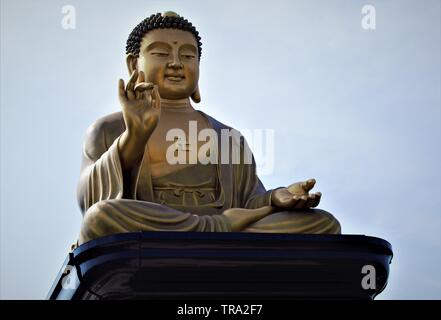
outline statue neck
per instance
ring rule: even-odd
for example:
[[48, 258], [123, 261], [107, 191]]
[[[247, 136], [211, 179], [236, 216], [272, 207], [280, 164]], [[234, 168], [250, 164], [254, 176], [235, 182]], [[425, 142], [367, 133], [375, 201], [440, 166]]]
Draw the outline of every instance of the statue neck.
[[194, 111], [194, 109], [191, 104], [189, 98], [173, 100], [167, 99], [163, 99], [162, 97], [161, 102], [161, 109], [167, 110], [180, 111]]

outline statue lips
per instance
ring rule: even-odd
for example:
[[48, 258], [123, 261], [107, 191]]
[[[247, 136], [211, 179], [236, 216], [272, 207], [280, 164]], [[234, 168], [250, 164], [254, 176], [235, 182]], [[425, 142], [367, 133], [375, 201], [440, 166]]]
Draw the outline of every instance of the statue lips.
[[169, 80], [173, 82], [179, 82], [185, 79], [185, 76], [180, 74], [166, 74], [165, 77], [168, 81]]

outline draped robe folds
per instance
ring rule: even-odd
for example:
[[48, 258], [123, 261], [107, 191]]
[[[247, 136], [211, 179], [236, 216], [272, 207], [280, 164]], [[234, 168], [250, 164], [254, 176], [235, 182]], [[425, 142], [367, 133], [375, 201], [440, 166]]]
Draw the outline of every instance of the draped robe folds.
[[250, 152], [244, 139], [232, 139], [229, 152], [229, 163], [225, 164], [221, 163], [222, 151], [220, 139], [222, 129], [233, 129], [202, 113], [217, 134], [219, 147], [217, 156], [219, 160], [217, 165], [218, 187], [216, 199], [211, 203], [190, 207], [161, 204], [155, 199], [150, 171], [148, 148], [146, 148], [142, 161], [129, 172], [123, 172], [118, 151], [118, 139], [125, 129], [122, 113], [118, 112], [107, 116], [97, 121], [88, 131], [83, 149], [83, 159], [80, 179], [77, 192], [79, 204], [84, 216], [79, 239], [79, 243], [103, 236], [118, 233], [140, 231], [181, 231], [226, 232], [231, 231], [230, 221], [221, 213], [228, 209], [240, 208], [270, 212], [268, 216], [248, 226], [243, 232], [317, 233], [340, 233], [340, 224], [329, 212], [315, 209], [274, 212], [275, 208], [271, 206], [271, 190], [267, 191], [256, 174], [256, 165], [253, 157], [251, 165], [244, 163], [242, 155], [240, 163], [234, 164], [231, 160], [233, 155], [231, 147], [239, 143], [240, 153]]

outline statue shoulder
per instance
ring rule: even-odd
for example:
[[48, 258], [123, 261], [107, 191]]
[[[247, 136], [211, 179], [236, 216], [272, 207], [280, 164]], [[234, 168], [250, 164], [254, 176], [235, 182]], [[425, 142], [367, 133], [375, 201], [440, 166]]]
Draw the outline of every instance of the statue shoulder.
[[89, 126], [87, 130], [85, 139], [84, 144], [84, 150], [87, 154], [93, 158], [103, 153], [110, 147], [114, 140], [120, 136], [124, 132], [125, 128], [124, 118], [123, 117], [122, 112], [117, 112], [105, 116], [99, 119]]
[[231, 133], [233, 137], [240, 139], [243, 139], [245, 142], [245, 138], [241, 135], [243, 134], [238, 130], [217, 120], [209, 115], [201, 111], [198, 111], [202, 114], [207, 118], [213, 128], [214, 129], [219, 133], [221, 133], [221, 130], [227, 130]]
[[235, 129], [230, 126], [226, 125], [211, 116], [207, 114], [202, 111], [198, 110], [199, 114], [200, 113], [207, 118], [212, 127], [216, 130], [226, 129], [230, 130], [234, 130]]
[[100, 118], [93, 123], [93, 124], [89, 126], [88, 131], [89, 132], [106, 132], [106, 133], [114, 131], [124, 131], [125, 127], [124, 121], [123, 117], [122, 112], [117, 112], [110, 114]]

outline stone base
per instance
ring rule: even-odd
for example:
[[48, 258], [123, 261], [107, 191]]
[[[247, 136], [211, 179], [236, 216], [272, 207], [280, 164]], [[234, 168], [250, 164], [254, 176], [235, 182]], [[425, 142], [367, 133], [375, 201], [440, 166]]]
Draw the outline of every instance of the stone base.
[[[372, 299], [386, 287], [393, 252], [390, 243], [378, 238], [359, 235], [310, 235], [288, 234], [222, 233], [140, 232], [114, 235], [97, 239], [81, 245], [69, 254], [48, 296], [49, 299], [87, 299], [226, 299], [243, 298], [262, 299]], [[365, 276], [374, 277], [368, 282], [370, 288], [363, 288], [362, 281]]]

